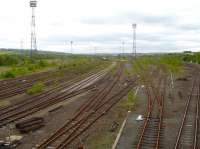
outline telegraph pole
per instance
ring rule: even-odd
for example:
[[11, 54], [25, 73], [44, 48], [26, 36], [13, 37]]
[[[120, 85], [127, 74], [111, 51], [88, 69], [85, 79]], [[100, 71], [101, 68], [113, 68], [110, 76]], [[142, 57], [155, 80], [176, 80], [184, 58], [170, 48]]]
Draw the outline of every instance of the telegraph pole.
[[32, 10], [32, 14], [31, 25], [31, 48], [30, 55], [32, 58], [32, 54], [33, 50], [36, 51], [37, 51], [37, 46], [36, 35], [36, 31], [35, 27], [36, 29], [35, 16], [35, 9], [37, 6], [37, 1], [35, 0], [31, 0], [30, 2], [30, 6]]
[[97, 48], [98, 47], [94, 46], [94, 55], [98, 54], [97, 53]]
[[20, 49], [22, 55], [23, 53], [23, 39], [21, 39], [20, 42]]
[[71, 54], [73, 54], [73, 43], [75, 42], [71, 41], [70, 42], [71, 50]]
[[122, 45], [122, 54], [124, 57], [125, 51], [125, 42], [123, 40]]
[[132, 52], [135, 57], [136, 57], [137, 53], [136, 48], [136, 30], [137, 24], [132, 24], [133, 32], [133, 45], [132, 49], [133, 51]]

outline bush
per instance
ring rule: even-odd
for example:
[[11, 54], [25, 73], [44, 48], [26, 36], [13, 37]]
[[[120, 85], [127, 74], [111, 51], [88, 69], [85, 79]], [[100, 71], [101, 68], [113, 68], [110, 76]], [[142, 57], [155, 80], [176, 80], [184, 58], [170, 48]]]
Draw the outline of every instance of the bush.
[[122, 105], [121, 103], [122, 108], [125, 108], [127, 110], [132, 110], [134, 107], [136, 99], [135, 92], [131, 91], [130, 90], [127, 96], [127, 99], [122, 102]]
[[43, 60], [39, 60], [39, 64], [38, 62], [39, 67], [47, 67], [48, 65], [48, 63], [47, 62]]
[[7, 71], [1, 74], [2, 79], [3, 78], [15, 78], [16, 75], [15, 74], [13, 71]]
[[34, 84], [33, 85], [30, 89], [27, 90], [27, 94], [31, 95], [37, 93], [39, 93], [43, 91], [45, 87], [43, 83], [39, 82], [38, 82]]

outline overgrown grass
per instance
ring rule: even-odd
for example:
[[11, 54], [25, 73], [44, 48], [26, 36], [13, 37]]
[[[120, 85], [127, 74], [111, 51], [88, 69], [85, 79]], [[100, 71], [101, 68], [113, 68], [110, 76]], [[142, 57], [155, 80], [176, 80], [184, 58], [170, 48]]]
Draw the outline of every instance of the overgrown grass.
[[112, 145], [115, 139], [116, 135], [115, 133], [112, 133], [108, 131], [107, 132], [99, 133], [95, 135], [93, 135], [92, 139], [91, 137], [92, 141], [88, 140], [90, 141], [90, 146], [89, 144], [88, 149], [108, 149], [112, 148]]
[[10, 105], [10, 101], [6, 100], [2, 101], [0, 101], [0, 109], [1, 107], [5, 107], [9, 105]]
[[37, 82], [34, 84], [33, 85], [30, 89], [27, 90], [27, 94], [31, 95], [42, 92], [43, 90], [44, 92], [45, 86], [42, 82]]
[[60, 64], [58, 67], [59, 70], [69, 71], [72, 72], [76, 74], [83, 73], [89, 70], [95, 69], [95, 68], [108, 66], [111, 62], [107, 60], [102, 60], [101, 58], [83, 57], [78, 57], [80, 58], [75, 58], [67, 61], [65, 62], [59, 62]]
[[137, 97], [135, 96], [135, 92], [131, 90], [131, 92], [130, 90], [127, 96], [127, 99], [122, 101], [121, 105], [120, 106], [125, 109], [126, 109], [126, 111], [132, 110], [134, 108], [135, 102]]
[[37, 61], [33, 61], [32, 63], [30, 62], [25, 62], [25, 63], [18, 66], [16, 65], [12, 65], [10, 69], [9, 67], [9, 70], [6, 71], [1, 73], [0, 75], [0, 79], [7, 78], [13, 78], [17, 76], [23, 75], [33, 72], [49, 67], [53, 66], [52, 67], [54, 66], [48, 63], [44, 60], [39, 60]]
[[143, 71], [148, 71], [154, 67], [160, 68], [168, 72], [176, 73], [180, 73], [183, 69], [182, 68], [182, 60], [180, 56], [175, 56], [167, 55], [165, 56], [147, 56], [141, 57], [134, 61], [133, 64], [133, 71], [137, 73]]
[[153, 79], [151, 78], [153, 70], [158, 70], [163, 72], [166, 74], [178, 74], [183, 72], [183, 62], [181, 58], [181, 56], [175, 55], [162, 55], [160, 56], [146, 56], [140, 57], [133, 61], [132, 64], [132, 68], [131, 72], [132, 74], [136, 74], [140, 76], [140, 81], [142, 81], [144, 83], [150, 82]]
[[8, 78], [12, 78], [23, 75], [38, 71], [49, 68], [56, 68], [62, 71], [62, 70], [67, 71], [72, 71], [75, 73], [79, 73], [83, 72], [83, 73], [88, 70], [90, 70], [101, 65], [105, 65], [111, 63], [107, 60], [103, 60], [102, 58], [85, 56], [65, 56], [67, 55], [62, 56], [42, 55], [36, 54], [32, 59], [26, 55], [12, 54], [8, 54], [6, 55], [0, 55], [0, 67], [3, 66], [1, 67], [9, 66], [8, 70], [4, 71], [0, 73], [0, 79]]

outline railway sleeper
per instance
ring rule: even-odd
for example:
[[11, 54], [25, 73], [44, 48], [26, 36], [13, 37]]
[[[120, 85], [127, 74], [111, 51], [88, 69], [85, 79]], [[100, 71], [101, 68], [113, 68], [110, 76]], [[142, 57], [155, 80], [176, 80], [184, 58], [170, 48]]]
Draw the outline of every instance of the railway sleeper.
[[18, 130], [22, 133], [27, 133], [33, 131], [35, 131], [45, 126], [44, 124], [40, 124], [36, 125], [32, 125], [31, 127], [26, 127], [22, 129]]
[[39, 123], [44, 123], [44, 118], [32, 118], [34, 119], [29, 119], [18, 123], [15, 125], [17, 129], [18, 127], [19, 129], [25, 127], [26, 127]]

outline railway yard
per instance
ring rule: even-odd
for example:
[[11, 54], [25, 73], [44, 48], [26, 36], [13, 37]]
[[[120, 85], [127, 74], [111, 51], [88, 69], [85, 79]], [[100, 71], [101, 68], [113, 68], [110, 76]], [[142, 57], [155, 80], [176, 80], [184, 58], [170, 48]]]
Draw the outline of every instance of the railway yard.
[[137, 1], [133, 0], [74, 0], [70, 1], [64, 0], [16, 0], [1, 0], [0, 7], [0, 111], [0, 149], [200, 149], [200, 39], [200, 15], [200, 0], [180, 0], [165, 1], [155, 0], [141, 0]]
[[[138, 149], [198, 149], [200, 146], [199, 110], [200, 90], [200, 68], [198, 64], [184, 63], [183, 64], [181, 73], [175, 73], [163, 65], [158, 65], [154, 63], [147, 65], [137, 60], [115, 60], [103, 66], [98, 66], [89, 71], [72, 75], [67, 71], [63, 70], [52, 70], [40, 72], [9, 79], [4, 79], [0, 81], [0, 149], [8, 148], [27, 149], [63, 149], [67, 148], [72, 149], [129, 149], [133, 148]], [[37, 82], [42, 82], [46, 86], [45, 90], [39, 93], [28, 95], [27, 90]], [[138, 67], [136, 72], [135, 64], [136, 63]], [[131, 73], [125, 72], [131, 70]], [[63, 75], [59, 75], [61, 71]]]

